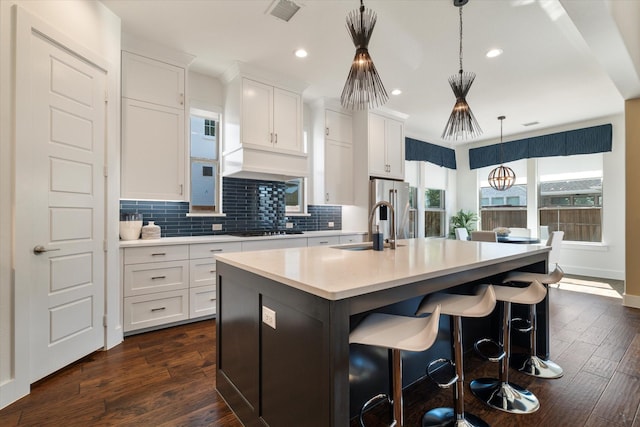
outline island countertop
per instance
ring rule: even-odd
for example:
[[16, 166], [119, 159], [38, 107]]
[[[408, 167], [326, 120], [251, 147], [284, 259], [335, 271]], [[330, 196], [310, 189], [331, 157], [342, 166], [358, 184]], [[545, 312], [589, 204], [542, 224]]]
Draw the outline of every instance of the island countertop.
[[227, 253], [216, 255], [217, 260], [328, 300], [339, 300], [404, 285], [410, 283], [444, 276], [474, 268], [488, 266], [540, 253], [548, 252], [550, 248], [543, 246], [464, 241], [447, 239], [411, 239], [398, 241], [398, 246], [395, 250], [387, 248], [383, 251], [340, 249], [355, 245], [344, 245], [329, 247], [314, 247], [259, 251], [244, 253]]

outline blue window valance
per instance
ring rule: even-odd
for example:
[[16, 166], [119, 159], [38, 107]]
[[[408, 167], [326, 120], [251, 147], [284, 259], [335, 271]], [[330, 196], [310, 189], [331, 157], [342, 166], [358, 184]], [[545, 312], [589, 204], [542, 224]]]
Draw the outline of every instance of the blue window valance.
[[455, 151], [449, 148], [406, 137], [405, 140], [405, 160], [412, 160], [429, 162], [439, 166], [443, 166], [450, 169], [456, 169], [456, 164]]
[[[549, 157], [606, 152], [612, 151], [612, 124], [597, 126], [518, 140], [503, 143], [502, 149], [503, 153], [502, 158], [504, 163], [527, 158]], [[469, 156], [470, 168], [475, 169], [500, 164], [500, 143], [488, 146], [470, 149]]]

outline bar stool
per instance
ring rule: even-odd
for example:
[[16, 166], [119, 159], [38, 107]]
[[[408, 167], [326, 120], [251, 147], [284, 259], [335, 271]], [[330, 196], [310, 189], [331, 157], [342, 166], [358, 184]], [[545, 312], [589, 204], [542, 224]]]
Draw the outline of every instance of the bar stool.
[[[553, 379], [563, 377], [563, 368], [551, 360], [544, 360], [537, 355], [537, 323], [536, 306], [533, 304], [529, 306], [529, 318], [527, 327], [516, 329], [521, 332], [530, 332], [530, 346], [529, 353], [522, 353], [514, 354], [511, 359], [511, 366], [521, 372], [528, 375], [540, 378]], [[508, 274], [504, 279], [503, 283], [512, 282], [520, 282], [529, 283], [535, 280], [545, 285], [557, 283], [563, 278], [564, 274], [560, 267], [556, 266], [555, 270], [549, 274], [522, 272], [515, 271]], [[513, 319], [514, 322], [521, 319]]]
[[470, 387], [474, 395], [491, 407], [510, 413], [525, 414], [537, 411], [540, 405], [538, 399], [534, 394], [520, 386], [509, 382], [508, 374], [510, 354], [511, 303], [527, 304], [531, 305], [542, 301], [546, 294], [546, 289], [542, 284], [534, 280], [527, 287], [499, 286], [494, 286], [497, 300], [502, 302], [503, 309], [502, 340], [500, 344], [504, 353], [498, 358], [500, 365], [499, 378], [482, 378], [471, 381]]
[[438, 384], [443, 388], [453, 385], [453, 392], [454, 408], [435, 408], [424, 414], [422, 421], [422, 427], [441, 426], [472, 427], [483, 427], [488, 425], [485, 421], [474, 415], [464, 411], [464, 380], [463, 357], [462, 317], [483, 317], [489, 315], [494, 309], [496, 301], [493, 285], [482, 285], [477, 295], [459, 295], [440, 293], [428, 294], [421, 302], [416, 314], [430, 313], [436, 306], [441, 305], [441, 313], [452, 316], [452, 343], [454, 355], [455, 376], [448, 384]]
[[[349, 335], [349, 342], [387, 348], [392, 350], [392, 403], [394, 420], [391, 426], [403, 426], [404, 421], [402, 397], [402, 369], [401, 350], [418, 352], [423, 351], [432, 346], [436, 339], [439, 327], [440, 307], [436, 306], [429, 317], [411, 317], [378, 313], [373, 313], [366, 316]], [[374, 397], [364, 404], [360, 412], [360, 424], [364, 426], [362, 416], [365, 409], [372, 403], [382, 398], [389, 400], [387, 395], [382, 394]]]

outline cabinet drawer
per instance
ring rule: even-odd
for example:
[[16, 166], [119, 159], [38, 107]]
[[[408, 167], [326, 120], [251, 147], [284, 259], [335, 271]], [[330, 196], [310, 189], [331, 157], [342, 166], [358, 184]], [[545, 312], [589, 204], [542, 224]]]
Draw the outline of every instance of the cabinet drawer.
[[278, 249], [292, 248], [305, 247], [307, 246], [307, 238], [288, 238], [286, 239], [272, 239], [249, 241], [242, 242], [242, 248], [244, 252], [257, 250]]
[[124, 274], [124, 296], [127, 297], [137, 295], [141, 295], [158, 292], [183, 289], [188, 287], [189, 261], [170, 261], [172, 262], [139, 264], [125, 265]]
[[351, 235], [344, 235], [340, 236], [340, 243], [342, 244], [355, 243], [359, 243], [364, 241], [365, 235], [361, 234], [355, 234]]
[[188, 291], [186, 290], [164, 292], [148, 295], [128, 297], [124, 299], [124, 332], [138, 329], [145, 328], [188, 319], [189, 315]]
[[207, 286], [216, 284], [216, 261], [205, 257], [204, 259], [200, 259], [190, 260], [190, 287], [196, 287]]
[[207, 286], [205, 287], [201, 287], [190, 289], [190, 310], [189, 312], [190, 318], [196, 318], [198, 317], [216, 314], [216, 286]]
[[209, 258], [213, 259], [213, 256], [219, 253], [226, 252], [240, 252], [242, 249], [242, 242], [229, 242], [227, 243], [218, 243], [196, 244], [191, 244], [189, 248], [190, 254], [190, 259]]
[[189, 259], [189, 249], [188, 245], [163, 245], [158, 246], [125, 248], [124, 253], [124, 264], [146, 263], [166, 261], [183, 260]]
[[308, 246], [310, 247], [315, 246], [319, 246], [336, 245], [340, 244], [340, 240], [339, 236], [328, 236], [326, 237], [309, 237], [308, 240]]

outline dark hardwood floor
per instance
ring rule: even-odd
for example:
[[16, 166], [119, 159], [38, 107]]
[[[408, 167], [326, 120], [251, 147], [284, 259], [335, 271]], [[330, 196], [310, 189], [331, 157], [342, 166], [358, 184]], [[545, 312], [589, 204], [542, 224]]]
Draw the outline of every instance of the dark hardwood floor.
[[[33, 385], [31, 394], [0, 411], [0, 426], [95, 426], [118, 425], [153, 426], [242, 426], [215, 390], [215, 321], [205, 321], [129, 337], [120, 345], [106, 352], [97, 352]], [[551, 306], [552, 358], [565, 369], [564, 377], [554, 380], [535, 379], [510, 370], [510, 381], [529, 388], [541, 401], [541, 410], [529, 415], [513, 415], [490, 409], [475, 399], [467, 389], [465, 402], [467, 410], [481, 417], [493, 426], [583, 426], [640, 427], [640, 310], [622, 307], [619, 299], [569, 291], [561, 288], [550, 290]], [[421, 415], [426, 409], [451, 405], [451, 391], [439, 389], [425, 380], [405, 390], [406, 426], [419, 426]], [[465, 358], [466, 379], [497, 375], [497, 367], [468, 353]], [[367, 426], [383, 426], [386, 410], [377, 407], [367, 418]]]

